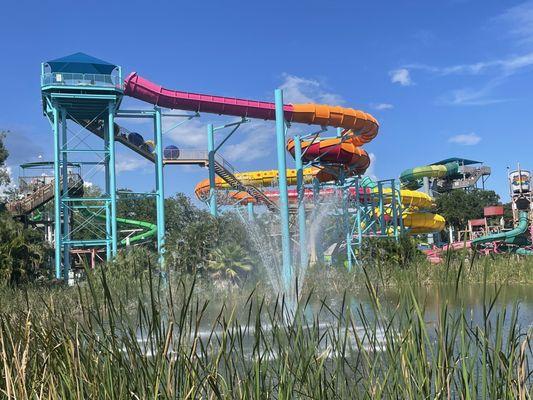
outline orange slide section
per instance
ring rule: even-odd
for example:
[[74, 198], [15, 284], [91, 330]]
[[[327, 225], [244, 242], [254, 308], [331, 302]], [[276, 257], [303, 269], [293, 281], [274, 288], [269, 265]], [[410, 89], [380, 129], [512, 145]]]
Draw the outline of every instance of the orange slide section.
[[[256, 187], [267, 187], [272, 186], [278, 177], [278, 170], [267, 170], [263, 171], [257, 171], [237, 173], [234, 175], [243, 185], [252, 185]], [[197, 198], [203, 201], [207, 199], [209, 195], [209, 179], [204, 179], [197, 184], [195, 188], [195, 194]], [[303, 172], [304, 181], [305, 185], [311, 183], [314, 177], [320, 174], [320, 168], [305, 168]], [[287, 176], [288, 186], [296, 185], [297, 181], [296, 169], [287, 169]], [[215, 185], [217, 189], [231, 189], [231, 186], [224, 180], [217, 176], [215, 179]], [[248, 193], [242, 192], [231, 191], [231, 195], [237, 199], [245, 198], [249, 197]]]

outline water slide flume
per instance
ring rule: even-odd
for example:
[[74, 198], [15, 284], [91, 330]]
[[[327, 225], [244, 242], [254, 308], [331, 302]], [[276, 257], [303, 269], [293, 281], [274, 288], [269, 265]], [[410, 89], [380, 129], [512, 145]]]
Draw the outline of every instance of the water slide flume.
[[[127, 238], [121, 240], [119, 244], [123, 246], [126, 245], [131, 245], [151, 239], [155, 237], [157, 233], [157, 225], [145, 221], [141, 221], [124, 218], [117, 217], [116, 219], [118, 224], [122, 224], [130, 226], [135, 228], [142, 229], [142, 232], [137, 233]], [[105, 221], [107, 215], [95, 213], [85, 208], [81, 208], [80, 210], [90, 216], [90, 217]]]
[[[251, 118], [266, 120], [275, 120], [275, 104], [271, 102], [265, 102], [235, 98], [193, 93], [167, 89], [139, 76], [136, 72], [132, 72], [125, 80], [124, 94], [161, 107], [195, 112]], [[369, 142], [377, 135], [379, 126], [374, 117], [362, 111], [336, 106], [312, 104], [285, 104], [283, 108], [286, 120], [290, 122], [342, 128], [351, 131], [354, 136], [353, 142], [357, 145], [362, 145]]]
[[[343, 128], [340, 137], [320, 139], [314, 142], [305, 140], [302, 144], [305, 160], [310, 161], [319, 157], [322, 162], [342, 165], [354, 174], [363, 174], [370, 164], [370, 159], [366, 151], [358, 147], [371, 141], [378, 134], [379, 124], [373, 116], [362, 111], [338, 106], [311, 104], [285, 104], [283, 108], [286, 121], [293, 123], [311, 124], [326, 127]], [[167, 89], [144, 78], [133, 72], [125, 79], [125, 94], [160, 107], [204, 113], [209, 113], [266, 120], [275, 120], [275, 103], [194, 93]], [[406, 226], [411, 224], [412, 232], [425, 231], [429, 229], [439, 230], [444, 223], [433, 214], [411, 212], [404, 215]], [[238, 174], [238, 178], [251, 184], [262, 183], [265, 187], [277, 178], [277, 171], [256, 171]], [[316, 178], [322, 181], [330, 179], [324, 172], [322, 177], [320, 167], [304, 171], [304, 180]], [[208, 194], [208, 179], [197, 184], [195, 192], [199, 198], [205, 199]], [[249, 197], [246, 193], [232, 192], [233, 199], [245, 201]], [[288, 170], [289, 186], [296, 183], [296, 170]], [[215, 185], [219, 188], [226, 188], [227, 184], [222, 178], [216, 178]], [[294, 144], [290, 139], [287, 146], [290, 153], [294, 155]], [[406, 196], [406, 201], [412, 205], [413, 197]]]
[[415, 190], [423, 186], [423, 178], [441, 178], [457, 174], [459, 170], [459, 165], [456, 161], [444, 164], [422, 166], [408, 169], [402, 172], [400, 176], [400, 181], [405, 188]]
[[492, 234], [473, 239], [472, 242], [472, 246], [475, 248], [487, 243], [494, 242], [502, 242], [506, 244], [513, 244], [522, 245], [520, 238], [526, 233], [528, 226], [529, 222], [528, 217], [528, 213], [522, 210], [519, 215], [519, 219], [518, 224], [515, 228], [509, 231]]

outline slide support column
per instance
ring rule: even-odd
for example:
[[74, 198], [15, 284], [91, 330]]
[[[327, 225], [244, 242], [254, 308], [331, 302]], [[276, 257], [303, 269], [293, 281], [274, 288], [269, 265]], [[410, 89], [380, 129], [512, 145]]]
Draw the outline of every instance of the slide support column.
[[112, 236], [111, 223], [111, 219], [110, 200], [111, 195], [110, 186], [110, 174], [109, 170], [110, 164], [109, 141], [110, 131], [109, 126], [109, 122], [106, 118], [104, 121], [104, 143], [106, 151], [104, 159], [105, 177], [105, 193], [107, 198], [104, 204], [105, 209], [106, 223], [106, 261], [109, 262], [112, 260], [112, 253], [111, 244], [110, 240]]
[[61, 249], [62, 243], [61, 220], [61, 201], [60, 194], [61, 196], [60, 183], [60, 148], [59, 117], [59, 111], [54, 103], [52, 106], [53, 121], [54, 149], [54, 224], [55, 254], [55, 275], [56, 279], [61, 279]]
[[286, 141], [285, 133], [286, 129], [286, 122], [284, 117], [283, 102], [283, 93], [281, 89], [276, 89], [275, 94], [276, 137], [279, 190], [279, 196], [280, 200], [279, 204], [280, 210], [282, 247], [282, 273], [285, 292], [287, 293], [291, 287], [293, 276], [291, 261], [291, 251], [290, 236], [289, 219], [288, 194], [286, 168], [286, 155], [285, 151]]
[[113, 258], [117, 255], [118, 240], [117, 218], [116, 187], [115, 151], [114, 122], [115, 102], [110, 102], [108, 106], [108, 137], [109, 143], [108, 143], [109, 165], [108, 171], [109, 177], [109, 186], [111, 230], [111, 249]]
[[210, 190], [209, 191], [209, 200], [210, 212], [213, 217], [217, 217], [218, 212], [217, 209], [217, 197], [215, 179], [216, 181], [215, 168], [215, 150], [214, 129], [213, 124], [208, 124], [207, 128], [208, 148], [208, 157], [209, 179]]
[[162, 131], [162, 121], [161, 110], [159, 107], [155, 107], [155, 134], [156, 156], [156, 170], [157, 192], [156, 198], [157, 202], [156, 206], [157, 210], [157, 243], [160, 266], [164, 266], [165, 240], [165, 221], [164, 198], [164, 187], [163, 154]]
[[249, 222], [253, 222], [255, 217], [254, 216], [254, 206], [252, 202], [250, 202], [247, 204], [248, 218]]
[[[61, 173], [62, 177], [62, 198], [61, 205], [63, 216], [63, 237], [68, 241], [70, 237], [69, 230], [70, 215], [69, 208], [69, 203], [63, 199], [70, 197], [68, 190], [68, 157], [66, 152], [67, 148], [67, 136], [66, 113], [65, 109], [61, 109], [61, 122], [62, 140], [60, 148], [63, 150], [61, 159], [62, 169]], [[63, 244], [63, 278], [67, 283], [70, 269], [70, 246], [67, 244]]]
[[298, 208], [298, 221], [299, 233], [300, 255], [300, 264], [301, 272], [303, 273], [307, 267], [308, 263], [307, 238], [306, 219], [304, 196], [305, 195], [304, 188], [303, 165], [302, 158], [301, 139], [299, 135], [295, 135], [294, 138], [295, 159], [297, 178]]

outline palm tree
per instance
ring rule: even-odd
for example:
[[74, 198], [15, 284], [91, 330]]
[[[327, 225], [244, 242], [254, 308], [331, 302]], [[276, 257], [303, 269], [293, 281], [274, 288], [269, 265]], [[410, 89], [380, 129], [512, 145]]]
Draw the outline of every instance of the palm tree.
[[244, 276], [252, 270], [253, 266], [250, 258], [242, 247], [235, 243], [228, 243], [214, 250], [211, 254], [210, 260], [208, 261], [207, 268], [214, 278], [228, 280], [234, 283], [241, 280]]

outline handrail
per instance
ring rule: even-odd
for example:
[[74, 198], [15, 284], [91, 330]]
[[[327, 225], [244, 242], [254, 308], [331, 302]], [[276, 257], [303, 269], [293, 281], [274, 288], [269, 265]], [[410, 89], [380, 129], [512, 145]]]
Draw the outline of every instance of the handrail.
[[123, 83], [118, 76], [106, 74], [70, 73], [56, 72], [50, 72], [41, 75], [41, 87], [50, 86], [66, 86], [99, 87], [111, 87], [123, 90]]

